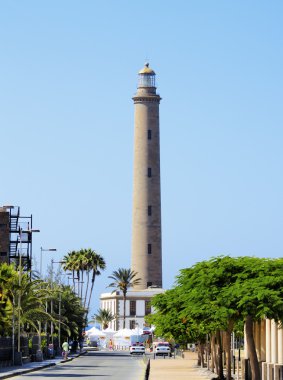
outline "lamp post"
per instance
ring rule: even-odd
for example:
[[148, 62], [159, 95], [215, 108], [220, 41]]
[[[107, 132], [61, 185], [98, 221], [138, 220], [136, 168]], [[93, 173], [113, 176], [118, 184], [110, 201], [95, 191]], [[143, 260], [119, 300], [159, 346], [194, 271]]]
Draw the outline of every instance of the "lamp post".
[[17, 360], [22, 364], [21, 354], [20, 349], [20, 340], [21, 324], [20, 319], [21, 321], [21, 293], [22, 273], [22, 234], [24, 233], [31, 234], [34, 232], [40, 232], [40, 230], [33, 229], [25, 230], [23, 230], [20, 226], [19, 231], [20, 248], [19, 253], [19, 285], [18, 304], [18, 335]]
[[42, 252], [53, 252], [58, 250], [55, 248], [51, 248], [45, 249], [42, 247], [40, 247], [41, 252], [40, 259], [40, 275], [42, 278]]
[[[40, 277], [42, 280], [42, 253], [45, 252], [54, 252], [58, 250], [55, 248], [48, 248], [46, 249], [42, 247], [40, 247]], [[41, 350], [41, 321], [39, 321], [39, 350]], [[47, 333], [47, 324], [46, 322], [45, 329]], [[46, 301], [46, 313], [47, 311], [47, 299]]]
[[[51, 263], [51, 289], [53, 289], [53, 267], [54, 263], [60, 264], [60, 265], [65, 262], [63, 261], [54, 261], [52, 258]], [[61, 348], [60, 346], [61, 334], [60, 323], [60, 319], [59, 322], [59, 329], [58, 338], [59, 348]], [[61, 292], [60, 290], [59, 297], [59, 315], [61, 318]], [[53, 321], [51, 321], [51, 342], [53, 346]], [[51, 300], [51, 317], [53, 314], [53, 295], [52, 293]]]

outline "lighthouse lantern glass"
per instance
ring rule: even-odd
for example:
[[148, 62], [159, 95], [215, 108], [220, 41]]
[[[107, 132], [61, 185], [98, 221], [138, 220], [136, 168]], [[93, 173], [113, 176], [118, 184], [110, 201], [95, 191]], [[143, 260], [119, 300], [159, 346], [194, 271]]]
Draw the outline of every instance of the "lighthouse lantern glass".
[[139, 80], [138, 87], [155, 87], [155, 74], [139, 74]]

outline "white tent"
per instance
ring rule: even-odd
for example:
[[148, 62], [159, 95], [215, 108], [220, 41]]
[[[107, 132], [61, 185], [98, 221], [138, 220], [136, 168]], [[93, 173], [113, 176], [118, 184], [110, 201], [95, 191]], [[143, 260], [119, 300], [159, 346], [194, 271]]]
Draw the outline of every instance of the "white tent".
[[107, 329], [102, 330], [105, 335], [106, 333], [106, 340], [105, 338], [106, 343], [106, 347], [109, 343], [111, 338], [112, 342], [113, 345], [113, 337], [116, 332], [116, 331], [108, 327]]
[[108, 335], [109, 334], [113, 334], [113, 336], [116, 332], [116, 331], [108, 327], [107, 329], [102, 330], [103, 332], [104, 333]]
[[131, 346], [131, 337], [134, 333], [134, 330], [127, 329], [125, 328], [126, 329], [121, 329], [116, 332], [113, 336], [114, 346], [119, 349], [119, 348], [123, 349], [127, 348]]
[[100, 335], [105, 337], [106, 336], [105, 333], [95, 327], [93, 327], [87, 331], [86, 330], [86, 334], [87, 336], [92, 335], [96, 335], [100, 336]]
[[97, 345], [103, 347], [107, 346], [106, 345], [106, 334], [100, 330], [95, 327], [92, 328], [86, 332], [87, 337], [89, 338], [91, 342], [97, 342]]

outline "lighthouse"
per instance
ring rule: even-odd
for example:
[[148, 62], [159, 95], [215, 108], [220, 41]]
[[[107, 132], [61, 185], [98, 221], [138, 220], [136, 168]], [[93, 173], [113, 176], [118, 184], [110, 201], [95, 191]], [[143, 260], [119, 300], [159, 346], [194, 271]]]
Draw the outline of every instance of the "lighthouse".
[[160, 144], [159, 121], [159, 106], [161, 98], [156, 92], [155, 74], [154, 70], [150, 68], [148, 63], [138, 72], [138, 85], [136, 93], [133, 98], [135, 111], [134, 124], [134, 162], [133, 185], [132, 236], [132, 254], [131, 269], [136, 272], [142, 281], [133, 289], [145, 289], [151, 287], [162, 288], [162, 247], [161, 224], [161, 198], [160, 175]]
[[[161, 230], [160, 148], [159, 123], [159, 105], [161, 98], [156, 92], [155, 73], [147, 62], [138, 74], [138, 84], [136, 93], [133, 98], [135, 111], [134, 122], [134, 160], [133, 183], [132, 246], [131, 270], [137, 272], [137, 277], [141, 278], [141, 282], [127, 292], [126, 308], [126, 327], [132, 329], [146, 327], [145, 316], [152, 313], [151, 298], [166, 291], [162, 288], [162, 255]], [[110, 310], [117, 318], [109, 323], [109, 327], [118, 330], [123, 324], [123, 313], [124, 303], [122, 291], [100, 294], [100, 308]]]

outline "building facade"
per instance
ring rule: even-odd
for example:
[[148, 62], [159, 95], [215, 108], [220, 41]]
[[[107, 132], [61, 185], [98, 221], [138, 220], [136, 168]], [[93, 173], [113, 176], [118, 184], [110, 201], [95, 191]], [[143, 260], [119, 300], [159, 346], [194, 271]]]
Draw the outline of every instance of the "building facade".
[[[261, 365], [261, 380], [282, 380], [283, 378], [283, 326], [281, 326], [273, 320], [268, 319], [264, 319], [254, 324], [254, 328], [253, 335], [254, 333], [255, 346], [257, 354], [258, 360]], [[243, 363], [242, 368], [243, 369], [242, 378], [244, 379], [247, 377], [245, 373], [247, 367]], [[245, 349], [245, 361], [249, 361], [247, 349]], [[245, 341], [245, 348], [248, 346]]]
[[9, 225], [10, 221], [10, 215], [6, 208], [4, 207], [0, 207], [0, 262], [4, 262], [9, 263], [10, 243], [10, 229]]
[[[158, 289], [132, 290], [127, 293], [126, 302], [126, 313], [125, 317], [126, 322], [125, 327], [131, 329], [138, 327], [142, 329], [147, 325], [145, 321], [145, 316], [152, 313], [153, 310], [150, 304], [152, 297], [165, 291], [160, 288]], [[110, 310], [113, 315], [115, 315], [115, 319], [109, 324], [110, 329], [118, 330], [123, 327], [123, 309], [124, 303], [122, 293], [118, 291], [112, 293], [107, 293], [101, 294], [100, 301], [100, 308]]]

